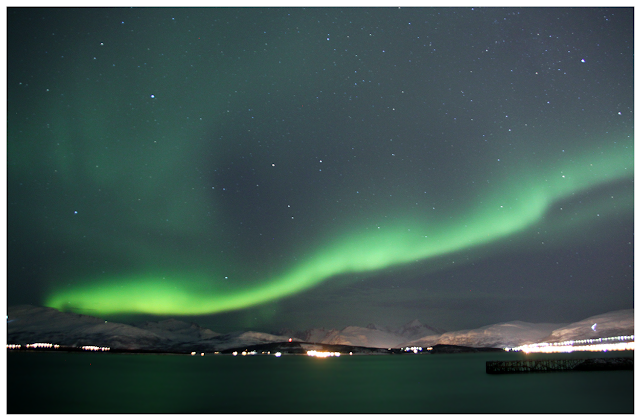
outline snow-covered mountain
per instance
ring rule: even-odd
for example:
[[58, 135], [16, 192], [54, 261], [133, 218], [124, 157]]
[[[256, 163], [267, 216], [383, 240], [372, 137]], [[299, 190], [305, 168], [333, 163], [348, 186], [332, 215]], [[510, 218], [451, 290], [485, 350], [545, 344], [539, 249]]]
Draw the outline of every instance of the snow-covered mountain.
[[430, 335], [434, 333], [441, 334], [447, 332], [444, 330], [439, 328], [435, 328], [425, 324], [419, 323], [421, 322], [416, 319], [399, 328], [396, 332], [396, 334], [410, 339], [414, 339], [425, 336]]
[[7, 323], [8, 343], [17, 344], [25, 344], [37, 342], [44, 342], [77, 347], [88, 345], [108, 346], [114, 348], [139, 349], [152, 348], [163, 344], [163, 337], [153, 332], [129, 325], [118, 323], [109, 323], [105, 320], [90, 316], [61, 312], [53, 308], [39, 307], [29, 305], [9, 306]]
[[436, 334], [443, 333], [444, 331], [421, 323], [416, 319], [394, 330], [390, 328], [371, 324], [366, 327], [349, 326], [339, 330], [335, 329], [327, 330], [323, 328], [310, 329], [302, 333], [290, 333], [294, 336], [306, 342], [313, 342], [317, 343], [346, 345], [383, 348], [398, 348], [401, 343], [430, 334]]
[[197, 325], [173, 319], [157, 322], [147, 322], [136, 325], [108, 322], [97, 317], [60, 312], [54, 309], [24, 305], [8, 307], [8, 344], [24, 344], [43, 342], [77, 347], [85, 345], [106, 346], [116, 349], [136, 350], [213, 352], [261, 344], [299, 341], [322, 344], [385, 348], [396, 348], [410, 346], [427, 347], [442, 344], [476, 347], [512, 347], [539, 342], [557, 342], [572, 339], [594, 338], [634, 334], [634, 309], [617, 311], [595, 316], [570, 324], [531, 323], [515, 321], [490, 325], [475, 329], [446, 332], [423, 324], [415, 320], [395, 330], [370, 324], [366, 327], [350, 326], [339, 330], [318, 328], [299, 333], [284, 330], [277, 334], [241, 331], [229, 334], [220, 334]]
[[52, 308], [36, 307], [28, 304], [8, 307], [8, 344], [25, 344], [41, 342], [77, 347], [86, 345], [105, 346], [113, 349], [136, 350], [183, 351], [211, 352], [249, 345], [288, 341], [288, 337], [277, 336], [258, 332], [241, 332], [223, 335], [197, 325], [172, 319], [158, 322], [146, 322], [135, 326], [107, 321], [95, 317], [62, 312]]
[[[290, 337], [283, 336], [251, 331], [245, 332], [238, 332], [222, 335], [216, 337], [217, 341], [215, 345], [215, 350], [219, 351], [244, 347], [262, 344], [287, 342]], [[300, 340], [293, 338], [292, 341], [300, 341]]]
[[542, 340], [544, 342], [559, 342], [563, 341], [589, 338], [600, 338], [624, 335], [634, 335], [634, 309], [623, 310], [615, 311], [591, 317], [581, 321], [567, 325], [561, 328], [556, 329], [547, 337]]
[[[597, 338], [602, 337], [633, 334], [634, 323], [633, 308], [599, 315], [572, 324], [534, 323], [514, 321], [488, 325], [476, 329], [447, 332], [422, 324], [415, 320], [395, 330], [370, 324], [365, 328], [352, 326], [337, 330], [314, 329], [294, 335], [304, 341], [328, 344], [336, 344], [388, 348], [419, 346], [426, 347], [442, 344], [475, 347], [490, 347], [497, 348], [512, 347], [539, 342], [556, 342], [572, 339]], [[591, 330], [595, 323], [596, 331]]]
[[472, 347], [489, 347], [496, 348], [513, 347], [525, 344], [539, 342], [550, 334], [556, 329], [566, 324], [539, 324], [516, 321], [511, 322], [500, 323], [469, 330], [464, 330], [449, 332], [439, 335], [431, 335], [407, 342], [401, 344], [400, 347], [413, 346], [419, 346], [426, 347], [441, 344], [454, 345]]
[[308, 330], [302, 341], [318, 343], [329, 344], [349, 345], [365, 347], [388, 348], [394, 347], [402, 341], [402, 337], [394, 333], [372, 328], [367, 328], [354, 326], [350, 326], [340, 330], [330, 330], [318, 329]]
[[431, 335], [415, 340], [400, 344], [400, 347], [411, 346], [419, 346], [426, 347], [438, 344], [444, 344], [474, 347], [493, 347], [497, 348], [512, 347], [540, 342], [553, 342], [634, 334], [634, 309], [628, 309], [597, 315], [575, 323], [566, 324], [530, 323], [518, 321], [494, 324], [475, 329], [449, 332], [439, 335]]

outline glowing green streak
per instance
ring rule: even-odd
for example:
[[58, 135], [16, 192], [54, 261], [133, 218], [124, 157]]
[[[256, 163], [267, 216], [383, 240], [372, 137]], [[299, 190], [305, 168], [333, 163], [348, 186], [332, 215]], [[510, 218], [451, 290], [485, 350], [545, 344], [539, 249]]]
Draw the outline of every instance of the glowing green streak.
[[[219, 288], [209, 279], [197, 274], [182, 273], [173, 277], [144, 275], [127, 278], [109, 279], [68, 290], [54, 291], [46, 302], [46, 306], [102, 315], [121, 313], [172, 314], [177, 315], [216, 313], [256, 305], [300, 292], [336, 275], [379, 270], [395, 265], [406, 264], [489, 243], [522, 231], [540, 220], [553, 202], [600, 185], [633, 176], [633, 141], [629, 140], [626, 144], [618, 144], [610, 149], [571, 160], [566, 158], [558, 164], [555, 171], [536, 176], [534, 171], [518, 174], [521, 178], [510, 183], [505, 181], [500, 191], [494, 191], [483, 198], [466, 214], [428, 221], [405, 219], [391, 225], [367, 227], [349, 233], [318, 250], [312, 257], [280, 276], [270, 279], [248, 289]], [[626, 200], [627, 206], [632, 205], [632, 201]], [[169, 280], [156, 280], [163, 277]]]

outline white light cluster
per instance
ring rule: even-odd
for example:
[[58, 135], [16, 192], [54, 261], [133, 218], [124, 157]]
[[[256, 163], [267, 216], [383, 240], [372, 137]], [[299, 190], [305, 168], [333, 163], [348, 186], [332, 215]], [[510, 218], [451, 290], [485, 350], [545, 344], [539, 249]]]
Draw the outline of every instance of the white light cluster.
[[282, 353], [280, 352], [276, 352], [275, 355], [275, 357], [281, 357]]
[[82, 350], [91, 351], [110, 351], [110, 347], [89, 346], [81, 346]]
[[407, 347], [403, 349], [406, 352], [413, 352], [415, 353], [422, 352], [423, 348], [421, 347], [414, 346], [412, 347]]
[[33, 344], [28, 344], [27, 343], [26, 348], [59, 348], [60, 346], [56, 344], [55, 345], [50, 343], [31, 343]]
[[308, 356], [324, 358], [329, 357], [338, 357], [340, 356], [340, 352], [328, 352], [312, 350], [310, 350], [306, 352]]
[[[33, 343], [29, 344], [25, 344], [25, 348], [32, 349], [58, 349], [61, 347], [59, 344], [45, 343]], [[88, 351], [110, 351], [110, 347], [88, 346], [82, 346], [80, 349]], [[7, 344], [7, 349], [20, 349], [22, 346], [18, 344]]]
[[526, 353], [554, 353], [580, 351], [615, 351], [634, 350], [634, 335], [628, 336], [620, 336], [594, 339], [574, 340], [552, 343], [537, 343], [520, 346], [512, 348], [505, 348], [504, 351], [522, 351]]

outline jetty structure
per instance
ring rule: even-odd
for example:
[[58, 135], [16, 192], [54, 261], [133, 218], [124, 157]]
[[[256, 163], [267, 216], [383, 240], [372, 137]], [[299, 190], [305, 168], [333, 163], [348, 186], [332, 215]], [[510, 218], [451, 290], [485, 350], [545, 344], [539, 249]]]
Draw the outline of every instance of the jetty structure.
[[504, 361], [486, 361], [486, 374], [519, 373], [544, 372], [571, 371], [627, 370], [633, 370], [633, 358], [627, 357], [618, 357], [614, 358], [600, 358], [578, 359], [548, 359], [526, 360]]

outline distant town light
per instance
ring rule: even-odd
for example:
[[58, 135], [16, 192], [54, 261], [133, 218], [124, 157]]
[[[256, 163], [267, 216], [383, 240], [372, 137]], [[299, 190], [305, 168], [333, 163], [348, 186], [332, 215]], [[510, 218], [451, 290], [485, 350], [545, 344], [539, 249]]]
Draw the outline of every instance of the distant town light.
[[26, 347], [29, 348], [52, 348], [53, 346], [53, 344], [49, 343], [34, 343], [30, 344], [27, 344]]
[[308, 356], [324, 358], [329, 357], [338, 357], [340, 356], [340, 352], [328, 352], [322, 351], [310, 350], [306, 352]]
[[[581, 351], [617, 351], [634, 350], [634, 335], [622, 336], [593, 339], [573, 340], [569, 340], [561, 342], [551, 343], [543, 342], [530, 344], [511, 348], [507, 347], [503, 349], [506, 351], [522, 351], [526, 353], [551, 353]], [[603, 341], [615, 341], [619, 341], [616, 343], [603, 343]]]
[[82, 350], [91, 351], [110, 351], [110, 347], [89, 346], [81, 346]]

